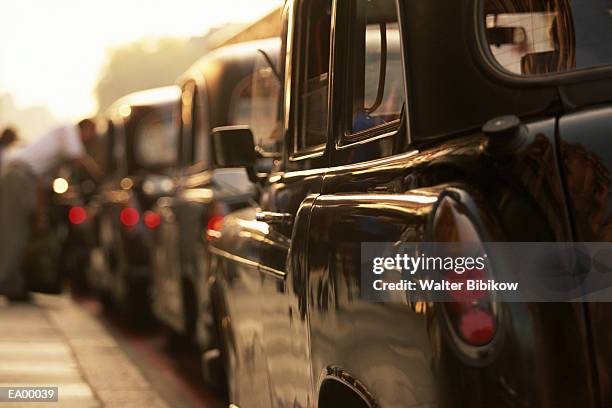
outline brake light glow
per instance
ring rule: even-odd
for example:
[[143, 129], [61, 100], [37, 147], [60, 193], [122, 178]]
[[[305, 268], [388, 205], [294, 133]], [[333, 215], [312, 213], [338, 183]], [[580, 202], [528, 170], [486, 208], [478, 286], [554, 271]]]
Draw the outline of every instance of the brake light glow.
[[207, 235], [208, 241], [215, 238], [219, 238], [221, 235], [221, 230], [223, 226], [224, 216], [220, 215], [215, 215], [209, 218], [207, 229]]
[[85, 222], [87, 218], [87, 213], [85, 209], [77, 206], [78, 207], [71, 207], [68, 214], [68, 218], [71, 224], [75, 225], [79, 225]]
[[160, 215], [156, 212], [152, 211], [146, 211], [143, 217], [143, 221], [146, 227], [150, 229], [154, 229], [158, 227], [161, 223], [161, 219]]
[[495, 323], [493, 315], [485, 310], [479, 308], [467, 307], [461, 312], [461, 320], [459, 323], [459, 333], [466, 342], [473, 345], [479, 346], [488, 344], [492, 339], [495, 333]]
[[138, 224], [140, 216], [139, 215], [138, 210], [134, 208], [129, 207], [123, 209], [120, 214], [120, 220], [123, 225], [127, 227], [132, 227]]
[[[497, 329], [498, 304], [496, 303], [494, 293], [484, 290], [466, 290], [451, 292], [452, 301], [444, 303], [448, 323], [461, 341], [470, 346], [479, 347], [487, 345], [494, 339]], [[447, 197], [440, 202], [434, 221], [434, 241], [441, 242], [471, 243], [482, 246], [482, 242], [474, 224], [465, 216], [465, 212], [455, 200]], [[464, 282], [463, 288], [468, 286], [464, 284], [469, 280], [486, 281], [491, 278], [490, 264], [483, 269], [468, 269], [462, 274], [451, 272], [447, 277], [451, 282]]]

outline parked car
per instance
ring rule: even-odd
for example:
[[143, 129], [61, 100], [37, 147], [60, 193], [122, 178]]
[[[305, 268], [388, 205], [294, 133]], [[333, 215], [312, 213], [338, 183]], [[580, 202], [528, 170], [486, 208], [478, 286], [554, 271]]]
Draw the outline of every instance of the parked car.
[[124, 317], [136, 321], [149, 314], [150, 308], [149, 288], [150, 278], [150, 258], [151, 232], [159, 226], [159, 215], [152, 211], [157, 198], [172, 191], [174, 187], [170, 172], [176, 163], [177, 153], [175, 146], [177, 136], [174, 124], [180, 93], [179, 87], [172, 86], [133, 93], [121, 98], [109, 108], [106, 138], [108, 164], [105, 179], [101, 185], [98, 199], [91, 211], [95, 219], [97, 234], [96, 246], [91, 254], [91, 266], [88, 274], [91, 286], [100, 293], [106, 304], [117, 307]]
[[[97, 182], [93, 177], [81, 169], [70, 165], [64, 165], [59, 169], [54, 178], [50, 182], [50, 222], [56, 230], [60, 248], [59, 261], [59, 268], [63, 277], [69, 278], [71, 289], [74, 293], [84, 292], [88, 289], [86, 272], [89, 266], [90, 253], [95, 241], [93, 224], [88, 212], [88, 208], [96, 196]], [[91, 153], [89, 147], [87, 153]]]
[[[250, 125], [257, 134], [269, 135], [277, 124], [277, 110], [280, 86], [275, 65], [279, 54], [280, 38], [273, 38], [224, 47], [208, 54], [187, 71], [179, 81], [182, 92], [181, 102], [180, 135], [178, 141], [179, 163], [175, 178], [176, 190], [172, 196], [160, 198], [154, 212], [161, 215], [161, 223], [155, 234], [152, 255], [152, 297], [154, 314], [162, 322], [185, 339], [192, 340], [205, 351], [210, 348], [211, 323], [209, 298], [208, 239], [215, 234], [225, 214], [254, 204], [257, 190], [251, 180], [257, 177], [256, 171], [247, 174], [244, 168], [216, 168], [213, 164], [210, 136], [212, 128], [230, 125]], [[274, 156], [258, 158], [258, 165], [270, 168]], [[207, 376], [211, 383], [220, 380]]]
[[[68, 280], [73, 293], [82, 292], [87, 289], [85, 276], [92, 242], [92, 225], [86, 209], [95, 194], [97, 185], [95, 178], [84, 169], [71, 163], [64, 163], [55, 172], [51, 178], [44, 178], [40, 180], [36, 209], [33, 216], [32, 228], [24, 259], [24, 268], [30, 290], [51, 293], [60, 293]], [[90, 140], [84, 147], [88, 154], [93, 156], [97, 145], [96, 140]]]
[[[227, 368], [231, 404], [243, 407], [407, 407], [440, 406], [467, 407], [591, 407], [612, 405], [610, 331], [612, 315], [610, 303], [498, 303], [486, 292], [480, 302], [457, 308], [455, 303], [417, 302], [371, 303], [361, 297], [361, 246], [363, 242], [610, 241], [609, 193], [612, 158], [608, 148], [612, 131], [612, 26], [607, 8], [600, 2], [486, 0], [426, 1], [358, 0], [346, 3], [327, 0], [285, 1], [281, 53], [283, 92], [280, 105], [282, 124], [280, 158], [263, 184], [258, 208], [245, 208], [225, 216], [210, 245], [211, 296], [218, 336], [217, 344]], [[248, 129], [218, 128], [212, 134], [215, 165], [252, 168], [254, 140]], [[399, 42], [400, 57], [393, 55], [391, 41]]]

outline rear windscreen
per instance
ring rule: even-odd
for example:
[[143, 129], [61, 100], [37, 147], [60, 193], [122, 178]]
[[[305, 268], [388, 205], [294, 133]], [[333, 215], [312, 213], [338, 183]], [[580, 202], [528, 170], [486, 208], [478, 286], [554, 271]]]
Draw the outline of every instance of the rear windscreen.
[[135, 157], [138, 164], [145, 167], [165, 167], [173, 165], [177, 159], [177, 133], [171, 112], [153, 111], [145, 116], [138, 125], [135, 142]]
[[497, 63], [510, 72], [522, 75], [539, 75], [612, 64], [612, 0], [484, 0], [484, 23], [488, 46]]

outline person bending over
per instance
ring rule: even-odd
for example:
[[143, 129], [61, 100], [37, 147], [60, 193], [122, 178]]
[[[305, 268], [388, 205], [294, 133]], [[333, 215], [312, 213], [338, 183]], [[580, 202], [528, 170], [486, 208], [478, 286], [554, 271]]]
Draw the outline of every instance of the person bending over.
[[49, 130], [33, 143], [15, 152], [5, 155], [3, 169], [0, 175], [0, 188], [3, 192], [0, 196], [0, 294], [12, 300], [28, 300], [28, 295], [25, 278], [20, 268], [23, 254], [30, 232], [30, 218], [36, 208], [37, 200], [37, 188], [39, 181], [48, 179], [59, 166], [71, 161], [76, 165], [82, 167], [95, 179], [100, 179], [100, 172], [95, 162], [85, 151], [84, 145], [96, 135], [95, 125], [92, 120], [84, 119], [76, 125], [62, 125]]

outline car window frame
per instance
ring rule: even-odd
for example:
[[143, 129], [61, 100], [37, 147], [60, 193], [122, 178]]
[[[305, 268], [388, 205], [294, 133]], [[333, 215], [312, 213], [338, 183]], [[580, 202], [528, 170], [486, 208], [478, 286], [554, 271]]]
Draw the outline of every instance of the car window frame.
[[343, 89], [337, 85], [341, 81], [334, 81], [337, 55], [340, 51], [336, 44], [339, 30], [337, 13], [339, 0], [332, 0], [332, 7], [330, 45], [330, 68], [331, 80], [329, 85], [328, 122], [328, 132], [326, 144], [309, 149], [295, 150], [299, 129], [298, 122], [299, 110], [295, 108], [299, 101], [299, 88], [296, 69], [300, 64], [302, 57], [301, 53], [290, 52], [300, 46], [299, 37], [303, 22], [295, 23], [296, 13], [306, 0], [288, 1], [283, 11], [283, 40], [281, 50], [281, 77], [283, 81], [279, 101], [282, 113], [281, 118], [284, 131], [284, 145], [282, 159], [278, 168], [269, 175], [275, 177], [282, 172], [291, 172], [293, 167], [298, 166], [295, 170], [299, 171], [300, 162], [315, 158], [322, 160], [327, 160], [327, 165], [317, 167], [327, 169], [335, 167], [334, 161], [335, 151], [352, 148], [361, 145], [374, 142], [382, 138], [390, 137], [403, 139], [404, 149], [393, 156], [414, 150], [414, 143], [419, 141], [413, 137], [412, 108], [413, 99], [411, 98], [408, 67], [406, 57], [409, 53], [407, 47], [407, 42], [403, 40], [406, 29], [405, 6], [403, 0], [394, 0], [397, 12], [403, 80], [403, 91], [405, 99], [398, 125], [393, 131], [377, 134], [368, 134], [358, 140], [340, 143], [341, 136], [334, 132], [334, 115], [337, 93]]
[[[342, 121], [342, 129], [340, 133], [335, 134], [334, 146], [336, 150], [342, 150], [383, 138], [392, 137], [401, 137], [402, 131], [402, 116], [406, 116], [407, 120], [408, 103], [406, 67], [404, 56], [405, 52], [404, 48], [405, 46], [402, 34], [402, 21], [399, 4], [402, 0], [394, 1], [396, 8], [397, 21], [400, 39], [400, 53], [402, 78], [404, 99], [404, 103], [398, 119], [366, 129], [355, 132], [351, 130], [351, 125], [353, 117], [352, 107], [353, 105], [353, 93], [351, 88], [352, 80], [354, 79], [355, 71], [350, 69], [353, 62], [351, 54], [347, 47], [341, 47], [343, 54], [341, 58], [347, 62], [339, 65], [344, 66], [343, 75], [344, 79], [340, 93], [344, 106], [351, 106], [351, 109], [344, 109], [341, 119]], [[343, 28], [338, 27], [335, 34], [337, 37], [341, 32], [344, 37], [343, 40], [347, 41], [353, 35], [353, 24], [345, 20]], [[353, 20], [353, 12], [346, 3], [344, 13], [349, 19]], [[406, 136], [409, 140], [409, 126], [406, 126]]]
[[287, 50], [295, 50], [299, 52], [293, 52], [288, 59], [291, 65], [284, 67], [287, 71], [285, 78], [285, 95], [289, 90], [291, 97], [289, 111], [292, 112], [289, 126], [290, 132], [288, 144], [288, 162], [296, 162], [325, 156], [330, 140], [332, 117], [332, 111], [331, 104], [333, 100], [332, 78], [334, 47], [334, 30], [336, 15], [337, 0], [331, 0], [331, 12], [328, 81], [327, 125], [325, 143], [300, 149], [298, 141], [300, 136], [302, 120], [300, 98], [305, 80], [305, 71], [303, 62], [307, 58], [304, 44], [308, 41], [306, 26], [310, 15], [303, 16], [302, 10], [311, 0], [297, 0], [293, 5], [293, 10], [288, 11], [291, 13], [290, 20], [300, 19], [295, 23], [289, 22], [291, 32], [286, 37], [291, 43], [287, 45]]
[[[200, 96], [201, 92], [195, 80], [190, 80], [181, 85], [181, 94], [179, 102], [179, 110], [177, 114], [179, 122], [178, 128], [179, 136], [178, 148], [179, 152], [178, 168], [182, 169], [182, 172], [188, 175], [198, 173], [208, 168], [209, 164], [204, 160], [197, 161], [196, 148], [196, 132], [197, 130], [196, 121], [204, 121], [205, 119], [201, 113], [196, 110], [199, 104], [203, 106], [204, 101]], [[187, 114], [185, 111], [185, 95], [190, 91], [189, 110]], [[186, 134], [184, 115], [189, 115], [189, 132]], [[202, 140], [203, 144], [207, 144], [207, 135], [203, 135]], [[207, 124], [201, 123], [203, 129]]]
[[483, 22], [485, 18], [484, 5], [486, 0], [473, 0], [472, 5], [472, 32], [474, 36], [475, 51], [477, 63], [483, 67], [486, 75], [495, 80], [509, 86], [517, 88], [525, 88], [559, 86], [593, 80], [609, 78], [612, 73], [612, 64], [583, 68], [555, 73], [531, 75], [522, 75], [510, 72], [502, 67], [498, 62], [490, 49], [486, 35], [486, 26]]
[[211, 164], [209, 136], [210, 138], [210, 128], [209, 119], [207, 113], [207, 99], [205, 96], [205, 86], [199, 86], [195, 80], [192, 95], [191, 118], [191, 138], [192, 162], [189, 168], [192, 173], [196, 173], [210, 168]]

